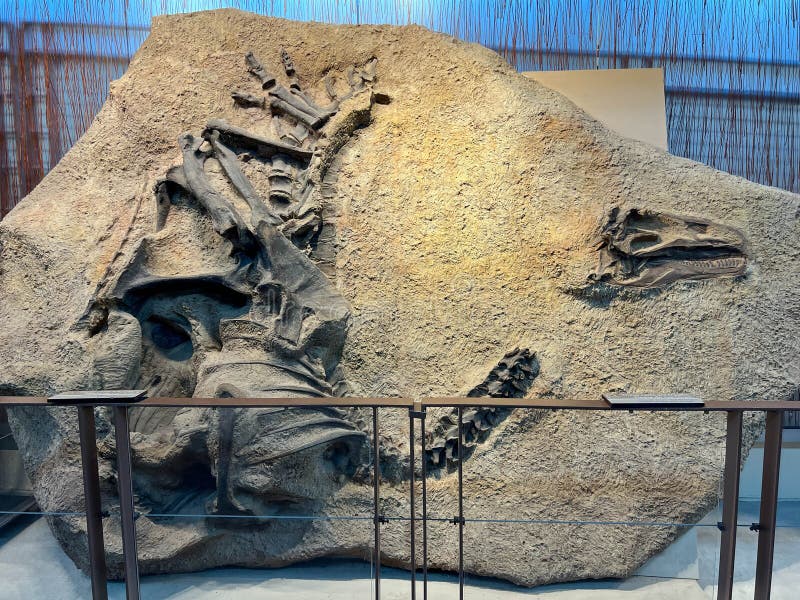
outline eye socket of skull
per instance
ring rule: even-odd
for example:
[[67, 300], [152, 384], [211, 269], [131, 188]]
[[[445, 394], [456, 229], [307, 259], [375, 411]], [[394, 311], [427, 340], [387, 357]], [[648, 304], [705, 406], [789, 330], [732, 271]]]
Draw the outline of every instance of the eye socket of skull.
[[175, 361], [184, 361], [192, 357], [194, 351], [190, 332], [192, 327], [182, 319], [183, 323], [154, 314], [147, 318], [142, 324], [143, 335], [153, 342], [154, 346], [166, 357]]
[[632, 254], [636, 254], [637, 251], [644, 250], [661, 241], [661, 239], [659, 235], [653, 232], [639, 232], [639, 233], [632, 235], [626, 245], [628, 246], [627, 250]]
[[160, 395], [192, 396], [197, 385], [196, 362], [221, 347], [220, 323], [247, 313], [250, 309], [250, 296], [238, 290], [236, 284], [221, 277], [208, 277], [161, 278], [140, 276], [130, 285], [123, 288], [119, 296], [120, 307], [138, 319], [141, 329], [142, 358], [140, 371], [141, 385]]

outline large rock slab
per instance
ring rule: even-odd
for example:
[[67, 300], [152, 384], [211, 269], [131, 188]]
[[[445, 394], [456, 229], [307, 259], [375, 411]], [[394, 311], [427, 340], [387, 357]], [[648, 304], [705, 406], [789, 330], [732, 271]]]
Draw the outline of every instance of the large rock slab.
[[[288, 22], [227, 10], [160, 18], [85, 136], [0, 226], [0, 394], [47, 394], [68, 389], [146, 387], [151, 394], [212, 396], [253, 395], [465, 395], [597, 397], [603, 392], [693, 392], [712, 400], [783, 399], [799, 382], [798, 196], [727, 175], [609, 132], [561, 96], [519, 75], [494, 52], [416, 27], [334, 26]], [[370, 516], [370, 415], [360, 410], [227, 411], [132, 411], [141, 572], [170, 572], [226, 565], [275, 566], [320, 556], [368, 556], [372, 534], [369, 520], [227, 520], [219, 515]], [[468, 411], [464, 509], [469, 518], [692, 523], [715, 505], [720, 484], [725, 424], [721, 415], [497, 411]], [[502, 577], [526, 585], [585, 578], [625, 576], [679, 535], [681, 528], [487, 523], [467, 525], [465, 566], [470, 573]], [[75, 414], [65, 409], [16, 409], [11, 419], [42, 509], [80, 511], [83, 506]], [[456, 513], [453, 414], [442, 408], [428, 413], [429, 516], [448, 518]], [[382, 411], [383, 513], [390, 517], [408, 515], [407, 413]], [[97, 410], [104, 499], [111, 513], [104, 523], [111, 575], [121, 574], [121, 545], [115, 493], [115, 457], [107, 413]], [[429, 531], [431, 568], [457, 568], [457, 528], [436, 520]], [[53, 532], [76, 563], [86, 568], [85, 526], [81, 518], [51, 518]], [[384, 524], [384, 561], [408, 565], [407, 522]], [[746, 426], [749, 444], [760, 425], [753, 419]]]

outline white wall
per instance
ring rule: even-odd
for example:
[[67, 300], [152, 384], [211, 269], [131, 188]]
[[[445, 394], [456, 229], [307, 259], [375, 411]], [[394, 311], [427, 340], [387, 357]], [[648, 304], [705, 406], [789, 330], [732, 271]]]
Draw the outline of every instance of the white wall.
[[[779, 500], [800, 500], [800, 430], [794, 429], [786, 429], [783, 433], [783, 446], [779, 482]], [[751, 451], [742, 471], [740, 482], [740, 498], [744, 500], [756, 500], [760, 498], [763, 454], [763, 438]]]

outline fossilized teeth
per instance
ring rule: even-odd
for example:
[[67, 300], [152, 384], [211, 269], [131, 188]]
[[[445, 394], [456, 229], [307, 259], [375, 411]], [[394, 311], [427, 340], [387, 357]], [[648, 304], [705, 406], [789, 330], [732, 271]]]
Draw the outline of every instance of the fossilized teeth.
[[709, 271], [725, 271], [733, 269], [738, 269], [742, 267], [746, 264], [746, 258], [739, 256], [734, 256], [715, 259], [682, 260], [682, 264], [689, 266], [700, 267]]

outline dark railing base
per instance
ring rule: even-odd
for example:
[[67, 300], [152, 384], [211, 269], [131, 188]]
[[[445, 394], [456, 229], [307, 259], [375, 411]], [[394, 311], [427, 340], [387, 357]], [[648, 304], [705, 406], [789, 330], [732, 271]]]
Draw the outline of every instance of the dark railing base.
[[107, 600], [106, 562], [103, 537], [102, 514], [97, 455], [94, 408], [90, 406], [78, 406], [78, 417], [84, 492], [84, 497], [87, 527], [87, 537], [92, 594], [93, 600]]

